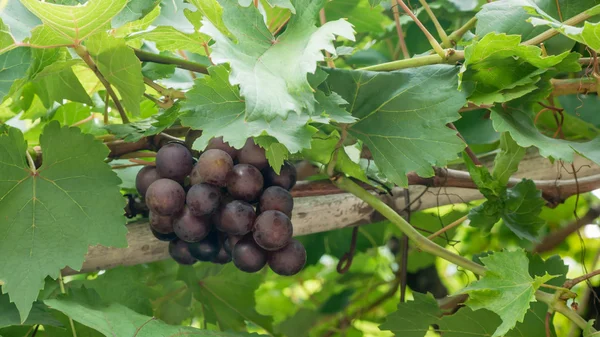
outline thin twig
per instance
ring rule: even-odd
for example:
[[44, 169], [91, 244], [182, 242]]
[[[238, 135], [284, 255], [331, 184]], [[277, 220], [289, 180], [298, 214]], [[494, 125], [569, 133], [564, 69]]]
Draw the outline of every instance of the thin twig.
[[475, 165], [481, 166], [482, 164], [476, 155], [469, 146], [465, 139], [464, 138], [457, 129], [453, 123], [448, 123], [447, 126], [457, 132], [457, 136], [464, 142], [466, 146], [465, 149], [466, 154], [469, 156]]
[[431, 19], [442, 42], [442, 45], [448, 45], [449, 47], [453, 45], [452, 44], [448, 36], [439, 22], [437, 18], [426, 1], [427, 0], [419, 0], [419, 1]]
[[35, 163], [31, 155], [27, 149], [25, 152], [30, 168], [31, 172], [32, 170], [33, 175], [35, 175], [37, 171], [37, 169], [35, 165]]
[[551, 312], [547, 312], [545, 316], [545, 325], [546, 337], [552, 337], [550, 325]]
[[[66, 295], [66, 292], [63, 279], [62, 277], [62, 273], [59, 273], [58, 279], [60, 290], [63, 295]], [[68, 317], [70, 324], [72, 332], [73, 337], [77, 337], [77, 335], [75, 327], [74, 322], [71, 317]]]
[[105, 105], [103, 115], [104, 121], [103, 119], [104, 125], [108, 125], [109, 123], [109, 118], [108, 113], [109, 107], [110, 97], [107, 93], [105, 96]]
[[447, 44], [442, 43], [442, 47], [446, 48], [450, 48], [456, 45], [457, 43], [462, 37], [465, 34], [471, 29], [474, 27], [477, 22], [477, 18], [473, 17], [462, 26], [458, 29], [450, 34], [448, 37], [450, 41], [450, 45], [445, 45]]
[[89, 114], [91, 115], [83, 119], [72, 124], [71, 127], [76, 127], [80, 125], [84, 124], [94, 119], [94, 115], [93, 114]]
[[[391, 8], [393, 15], [395, 23], [397, 33], [398, 37], [398, 44], [403, 55], [403, 58], [406, 59], [410, 58], [410, 55], [406, 45], [405, 39], [402, 27], [400, 21], [399, 12], [398, 7], [395, 0], [391, 0]], [[393, 54], [393, 59], [398, 59], [398, 55], [395, 51]]]
[[427, 29], [420, 21], [412, 12], [404, 2], [403, 0], [397, 0], [398, 5], [404, 10], [404, 12], [410, 16], [425, 35], [435, 52], [442, 58], [446, 58], [446, 53], [442, 47]]
[[201, 64], [190, 61], [184, 59], [172, 57], [156, 54], [138, 49], [133, 49], [136, 55], [140, 61], [145, 62], [149, 62], [161, 64], [170, 64], [182, 69], [188, 70], [205, 74], [208, 74], [207, 68]]
[[[537, 45], [559, 34], [559, 31], [553, 28], [551, 28], [534, 37], [533, 38], [522, 43], [522, 45]], [[563, 22], [564, 25], [570, 25], [572, 26], [582, 22], [592, 17], [587, 12], [587, 10], [578, 14]]]
[[564, 288], [570, 289], [574, 287], [575, 285], [579, 283], [587, 280], [595, 276], [600, 275], [600, 269], [599, 269], [573, 279], [567, 280], [563, 285]]
[[123, 123], [126, 124], [130, 122], [127, 116], [123, 107], [111, 85], [105, 77], [100, 71], [98, 67], [92, 58], [88, 50], [84, 46], [80, 45], [73, 48], [77, 53], [93, 72], [103, 85], [106, 91], [113, 101], [121, 117]]
[[429, 240], [433, 240], [433, 239], [454, 228], [458, 226], [468, 219], [468, 215], [465, 215], [455, 221], [432, 234], [427, 237]]
[[[407, 235], [403, 235], [401, 239], [401, 251], [400, 276], [400, 302], [405, 302], [405, 298], [407, 285], [407, 273], [408, 265], [409, 239]], [[405, 204], [410, 204], [410, 192], [408, 188], [404, 189], [405, 197]], [[411, 210], [409, 206], [406, 210], [406, 221], [410, 223], [411, 219]]]

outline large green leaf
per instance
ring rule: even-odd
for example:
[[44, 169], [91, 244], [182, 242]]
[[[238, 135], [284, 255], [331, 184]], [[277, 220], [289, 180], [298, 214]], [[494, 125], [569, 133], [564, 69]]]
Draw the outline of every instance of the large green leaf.
[[140, 104], [145, 88], [141, 71], [141, 65], [133, 50], [126, 45], [123, 39], [114, 38], [106, 33], [100, 33], [93, 36], [87, 41], [86, 45], [100, 71], [108, 81], [111, 84], [117, 89], [121, 97], [123, 105], [132, 115], [139, 115], [140, 111]]
[[496, 252], [480, 259], [487, 269], [484, 276], [467, 287], [462, 292], [469, 294], [468, 306], [474, 310], [487, 309], [499, 315], [503, 322], [494, 332], [492, 337], [502, 336], [515, 326], [517, 322], [523, 322], [526, 313], [530, 306], [530, 302], [535, 302], [534, 292], [545, 282], [554, 277], [548, 274], [533, 277], [529, 275], [529, 262], [524, 250]]
[[4, 98], [10, 91], [15, 81], [23, 77], [27, 72], [32, 61], [31, 58], [31, 50], [28, 48], [17, 48], [0, 55], [0, 102], [2, 102]]
[[435, 323], [441, 315], [441, 311], [436, 301], [431, 294], [424, 294], [413, 292], [414, 301], [402, 302], [398, 304], [398, 310], [387, 317], [385, 322], [380, 326], [380, 329], [392, 331], [396, 336], [411, 337], [423, 337], [429, 329], [431, 324]]
[[[89, 245], [100, 245], [124, 247], [126, 243], [126, 230], [122, 213], [124, 202], [118, 187], [120, 181], [104, 161], [109, 149], [90, 135], [83, 135], [78, 128], [61, 128], [57, 122], [52, 122], [44, 128], [40, 143], [45, 155], [43, 165], [35, 171], [27, 166], [25, 153], [27, 146], [20, 131], [11, 127], [7, 134], [0, 135], [0, 169], [3, 173], [0, 182], [0, 230], [3, 234], [0, 238], [0, 255], [4, 257], [0, 262], [0, 278], [4, 284], [1, 291], [8, 294], [19, 310], [22, 322], [26, 319], [33, 303], [42, 287], [46, 276], [57, 278], [62, 267], [69, 266], [77, 271], [81, 266]], [[63, 144], [70, 144], [67, 149]]]
[[324, 7], [327, 20], [336, 20], [342, 18], [347, 19], [350, 23], [354, 25], [355, 30], [359, 33], [383, 33], [387, 25], [389, 25], [392, 21], [381, 12], [385, 9], [381, 6], [371, 6], [367, 0], [334, 0], [332, 1], [328, 1]]
[[76, 45], [90, 36], [95, 33], [110, 28], [110, 22], [127, 4], [128, 0], [91, 0], [82, 6], [69, 6], [59, 5], [48, 2], [42, 2], [35, 0], [21, 0], [24, 6], [39, 18], [40, 18], [44, 25], [52, 30], [54, 36], [60, 36], [61, 39]]
[[221, 336], [226, 337], [251, 336], [256, 334], [220, 332], [205, 330], [182, 326], [171, 326], [152, 317], [139, 314], [124, 306], [114, 303], [107, 304], [92, 290], [72, 290], [70, 296], [63, 296], [57, 299], [46, 300], [45, 303], [52, 308], [62, 312], [74, 320], [98, 331], [107, 337], [124, 336], [149, 337], [186, 336], [209, 337]]
[[259, 11], [253, 6], [241, 7], [236, 0], [226, 0], [221, 2], [224, 8], [223, 20], [229, 32], [239, 40], [235, 43], [208, 20], [203, 20], [203, 26], [200, 31], [212, 37], [215, 41], [211, 57], [214, 63], [229, 63], [231, 67], [230, 82], [235, 85], [239, 83], [241, 95], [245, 98], [247, 119], [253, 120], [263, 117], [269, 120], [279, 117], [286, 118], [289, 112], [300, 114], [304, 111], [313, 114], [315, 102], [314, 93], [307, 79], [307, 74], [316, 72], [317, 61], [324, 61], [323, 49], [335, 55], [335, 48], [332, 42], [336, 35], [353, 40], [353, 27], [345, 20], [330, 21], [317, 29], [315, 19], [325, 0], [296, 0], [293, 4], [298, 11], [290, 20], [284, 33], [275, 38], [265, 24]]
[[360, 120], [349, 128], [349, 133], [361, 140], [368, 146], [378, 167], [394, 183], [405, 186], [407, 182], [406, 173], [413, 171], [423, 177], [434, 176], [432, 165], [445, 166], [448, 161], [457, 158], [457, 154], [466, 146], [446, 124], [460, 118], [458, 111], [466, 102], [467, 90], [457, 91], [458, 68], [446, 65], [436, 65], [384, 73], [335, 69], [328, 70], [329, 76], [326, 83], [331, 90], [339, 94], [347, 101], [351, 103], [348, 110]]
[[290, 114], [286, 120], [276, 117], [273, 121], [257, 120], [249, 121], [245, 119], [245, 105], [243, 100], [240, 96], [238, 87], [230, 84], [228, 80], [228, 74], [225, 65], [209, 67], [209, 76], [196, 80], [194, 88], [186, 93], [187, 99], [182, 108], [189, 111], [181, 117], [182, 124], [198, 129], [203, 130], [202, 136], [196, 140], [193, 147], [200, 150], [204, 149], [211, 138], [220, 136], [233, 147], [240, 148], [244, 145], [247, 138], [255, 136], [266, 135], [272, 136], [285, 146], [289, 152], [294, 153], [310, 147], [311, 137], [317, 130], [308, 125], [309, 117]]
[[[38, 324], [54, 326], [63, 326], [60, 322], [55, 319], [44, 304], [40, 302], [35, 302], [27, 319], [23, 324], [26, 325], [31, 325]], [[0, 328], [8, 326], [21, 325], [21, 320], [17, 309], [14, 304], [9, 302], [9, 296], [5, 294], [0, 294]]]
[[256, 306], [254, 293], [263, 280], [261, 274], [249, 274], [241, 273], [233, 264], [229, 264], [215, 272], [209, 266], [201, 265], [195, 268], [191, 267], [180, 267], [180, 278], [185, 281], [193, 292], [195, 298], [204, 309], [205, 319], [225, 330], [246, 330], [246, 320], [258, 326], [273, 334], [272, 318], [258, 313], [255, 308]]

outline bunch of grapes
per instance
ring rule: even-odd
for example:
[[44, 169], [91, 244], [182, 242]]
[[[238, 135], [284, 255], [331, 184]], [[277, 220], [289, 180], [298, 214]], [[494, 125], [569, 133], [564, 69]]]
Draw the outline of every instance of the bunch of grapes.
[[296, 274], [304, 267], [306, 260], [306, 250], [300, 242], [292, 238], [293, 228], [290, 220], [294, 202], [289, 190], [296, 184], [296, 168], [286, 161], [278, 175], [269, 165], [264, 152], [250, 137], [241, 149], [237, 150], [227, 144], [220, 138], [213, 138], [206, 149], [196, 161], [186, 146], [175, 141], [160, 148], [156, 156], [156, 166], [147, 166], [140, 170], [136, 178], [136, 188], [145, 201], [150, 211], [149, 220], [151, 230], [159, 240], [169, 241], [169, 252], [172, 258], [180, 264], [191, 265], [201, 260], [221, 264], [232, 262], [238, 269], [250, 273], [260, 271], [267, 263], [275, 273], [288, 276]]

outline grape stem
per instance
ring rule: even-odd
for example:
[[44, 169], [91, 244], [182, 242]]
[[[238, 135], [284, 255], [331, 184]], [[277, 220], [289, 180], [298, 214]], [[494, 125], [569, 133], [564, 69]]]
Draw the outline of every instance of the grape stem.
[[449, 56], [449, 51], [445, 51], [442, 47], [428, 30], [412, 12], [404, 2], [403, 0], [397, 0], [398, 5], [403, 9], [405, 13], [409, 15], [425, 35], [430, 44], [438, 56], [445, 59], [448, 54]]
[[595, 276], [600, 275], [600, 269], [599, 269], [573, 279], [568, 280], [564, 283], [563, 287], [569, 289], [570, 289], [579, 283], [587, 280]]
[[[421, 234], [391, 208], [382, 201], [354, 182], [351, 179], [344, 176], [336, 176], [331, 178], [332, 182], [341, 189], [353, 194], [364, 201], [393, 223], [407, 236], [414, 242], [419, 249], [432, 254], [473, 272], [479, 275], [484, 275], [486, 271], [485, 267], [452, 252], [436, 244]], [[549, 308], [559, 312], [583, 329], [587, 327], [587, 322], [574, 311], [570, 309], [560, 297], [537, 290], [535, 294], [536, 299], [547, 304]]]
[[448, 45], [448, 48], [452, 46], [451, 42], [448, 36], [439, 22], [437, 18], [426, 1], [427, 0], [419, 0], [419, 1], [429, 16], [433, 23], [439, 36], [442, 41], [442, 45]]
[[30, 169], [34, 175], [36, 174], [37, 170], [35, 163], [30, 153], [26, 149], [25, 153], [30, 167]]

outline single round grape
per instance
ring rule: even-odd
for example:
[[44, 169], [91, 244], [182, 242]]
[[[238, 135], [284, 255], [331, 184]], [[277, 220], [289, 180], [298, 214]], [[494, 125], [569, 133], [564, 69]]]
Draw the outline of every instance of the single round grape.
[[260, 172], [256, 167], [246, 164], [239, 164], [234, 166], [227, 176], [227, 191], [236, 199], [248, 202], [255, 202], [258, 198], [263, 187], [264, 180]]
[[279, 186], [289, 191], [293, 188], [296, 183], [297, 179], [297, 171], [295, 166], [289, 162], [286, 161], [282, 167], [279, 174], [276, 174], [273, 168], [269, 167], [264, 170], [265, 186]]
[[230, 254], [231, 256], [234, 247], [236, 244], [243, 236], [237, 235], [228, 235], [224, 242], [223, 241], [223, 246], [226, 252]]
[[156, 167], [148, 165], [143, 167], [136, 176], [136, 188], [139, 194], [143, 197], [145, 197], [148, 188], [152, 183], [161, 178], [158, 173]]
[[217, 264], [225, 264], [231, 262], [232, 258], [231, 259], [231, 255], [228, 254], [222, 246], [215, 258], [214, 258], [210, 261]]
[[150, 228], [155, 238], [161, 241], [172, 241], [177, 239], [177, 237], [175, 233], [173, 232], [164, 234], [156, 231], [152, 228]]
[[236, 243], [231, 254], [234, 265], [242, 271], [249, 273], [253, 273], [262, 269], [267, 264], [267, 252], [259, 246], [256, 243], [251, 235], [246, 235]]
[[259, 206], [260, 211], [263, 212], [269, 210], [276, 210], [280, 211], [285, 214], [291, 219], [291, 216], [294, 204], [293, 198], [289, 192], [281, 187], [277, 186], [271, 186], [264, 191], [260, 197]]
[[210, 139], [210, 140], [205, 150], [216, 149], [218, 149], [224, 151], [230, 155], [233, 160], [235, 160], [237, 156], [238, 152], [238, 150], [230, 146], [229, 143], [223, 141], [223, 137], [217, 137]]
[[261, 213], [256, 219], [254, 226], [254, 231], [253, 236], [256, 243], [264, 249], [271, 251], [277, 250], [285, 246], [291, 240], [293, 233], [293, 227], [289, 218], [282, 212], [274, 210], [269, 210]]
[[156, 168], [159, 175], [163, 178], [171, 179], [179, 182], [183, 182], [186, 176], [190, 174], [193, 166], [193, 160], [191, 152], [183, 145], [178, 143], [169, 143], [159, 149], [156, 155]]
[[179, 213], [183, 208], [185, 204], [185, 192], [182, 186], [173, 180], [163, 178], [157, 180], [150, 185], [146, 193], [145, 202], [149, 209], [161, 215], [171, 215]]
[[239, 163], [244, 164], [249, 164], [256, 167], [260, 170], [264, 169], [268, 167], [268, 161], [265, 154], [265, 150], [258, 145], [255, 144], [253, 138], [248, 138], [244, 146], [239, 150], [238, 155], [238, 159]]
[[202, 216], [212, 214], [219, 206], [221, 195], [221, 191], [216, 187], [208, 184], [200, 183], [202, 184], [193, 185], [187, 193], [186, 199], [186, 203], [192, 213], [196, 216]]
[[173, 230], [181, 240], [188, 242], [198, 242], [205, 238], [211, 232], [211, 226], [210, 217], [206, 216], [198, 217], [193, 215], [190, 210], [189, 207], [185, 206], [184, 211], [175, 220], [173, 224]]
[[173, 220], [172, 216], [164, 216], [151, 211], [150, 210], [149, 219], [150, 228], [159, 233], [164, 234], [173, 233]]
[[234, 200], [224, 205], [221, 211], [218, 228], [221, 231], [233, 235], [243, 235], [251, 231], [256, 215], [254, 208], [249, 203], [238, 200]]
[[306, 262], [306, 251], [304, 246], [298, 240], [292, 239], [286, 246], [279, 250], [270, 253], [268, 257], [268, 263], [271, 269], [276, 273], [283, 276], [289, 276], [297, 274], [304, 266]]
[[214, 259], [220, 251], [220, 247], [218, 238], [217, 233], [211, 232], [207, 237], [200, 241], [195, 243], [190, 243], [188, 244], [191, 255], [197, 259], [201, 261], [210, 261]]
[[198, 161], [192, 170], [190, 177], [190, 180], [193, 185], [203, 183], [207, 183], [221, 187], [225, 187], [227, 174], [233, 169], [233, 160], [226, 152], [218, 149], [211, 149], [206, 151], [199, 157]]
[[191, 254], [187, 243], [181, 240], [174, 240], [169, 243], [169, 254], [177, 263], [185, 265], [192, 265], [197, 261]]

